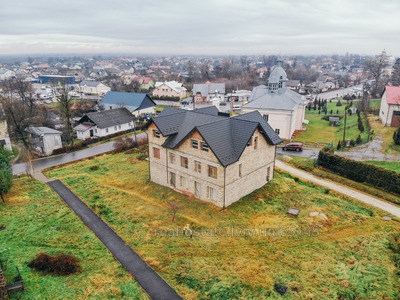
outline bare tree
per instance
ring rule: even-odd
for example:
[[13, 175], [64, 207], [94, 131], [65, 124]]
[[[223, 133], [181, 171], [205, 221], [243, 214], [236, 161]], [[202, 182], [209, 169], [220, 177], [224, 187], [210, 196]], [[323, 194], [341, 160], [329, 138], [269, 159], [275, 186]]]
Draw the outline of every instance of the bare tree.
[[172, 213], [172, 222], [176, 221], [175, 220], [175, 218], [177, 213], [181, 208], [181, 206], [179, 204], [172, 200], [168, 201], [167, 200], [168, 208]]
[[389, 64], [389, 57], [384, 50], [381, 54], [377, 55], [373, 58], [369, 59], [364, 62], [364, 72], [367, 72], [370, 76], [370, 78], [374, 79], [375, 83], [372, 87], [372, 91], [374, 95], [380, 94], [383, 90], [388, 81], [388, 77], [385, 73], [385, 69]]
[[390, 81], [393, 86], [400, 86], [400, 58], [398, 58], [395, 63], [393, 67], [393, 70]]

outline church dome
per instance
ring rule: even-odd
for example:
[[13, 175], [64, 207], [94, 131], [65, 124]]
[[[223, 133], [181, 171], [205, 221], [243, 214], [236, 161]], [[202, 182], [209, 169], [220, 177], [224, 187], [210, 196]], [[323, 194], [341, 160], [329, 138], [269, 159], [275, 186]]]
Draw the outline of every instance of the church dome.
[[275, 67], [271, 73], [269, 77], [268, 82], [270, 84], [278, 84], [283, 81], [287, 81], [287, 75], [285, 71], [282, 66], [282, 61], [278, 59]]

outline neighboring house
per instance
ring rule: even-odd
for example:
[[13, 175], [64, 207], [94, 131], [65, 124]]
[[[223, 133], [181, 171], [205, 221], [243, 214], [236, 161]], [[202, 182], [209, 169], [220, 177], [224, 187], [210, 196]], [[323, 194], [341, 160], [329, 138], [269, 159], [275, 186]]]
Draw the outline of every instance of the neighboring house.
[[303, 130], [303, 125], [305, 118], [305, 113], [306, 99], [302, 96], [286, 87], [287, 76], [286, 73], [282, 67], [282, 61], [278, 60], [277, 64], [271, 73], [268, 80], [268, 86], [262, 85], [254, 88], [250, 97], [248, 104], [242, 106], [241, 112], [246, 113], [257, 110], [264, 118], [282, 139], [291, 139], [295, 131]]
[[387, 126], [396, 127], [400, 127], [400, 86], [386, 86], [384, 91], [382, 97], [379, 116], [381, 121], [383, 125]]
[[62, 132], [46, 127], [29, 127], [24, 130], [29, 133], [30, 137], [30, 142], [34, 149], [46, 155], [52, 155], [53, 150], [57, 149], [62, 148], [62, 143], [61, 138]]
[[1, 104], [0, 105], [0, 148], [4, 148], [11, 151], [12, 149], [10, 140], [8, 132], [8, 128], [7, 123]]
[[300, 90], [301, 85], [300, 80], [287, 80], [286, 84], [286, 88], [287, 86], [288, 88], [297, 92]]
[[207, 107], [200, 109], [189, 111], [171, 108], [167, 108], [156, 117], [151, 120], [148, 125], [150, 172], [150, 179], [155, 183], [172, 188], [180, 192], [214, 204], [220, 207], [226, 207], [264, 185], [274, 177], [275, 153], [275, 146], [281, 142], [279, 137], [257, 111], [235, 117], [220, 116], [216, 107]]
[[186, 88], [183, 87], [182, 83], [180, 83], [176, 81], [168, 81], [163, 82], [157, 82], [155, 83], [155, 87], [152, 93], [154, 95], [152, 96], [163, 97], [177, 97], [182, 98], [186, 97]]
[[140, 84], [140, 88], [141, 90], [145, 90], [147, 91], [154, 88], [155, 84], [154, 80], [150, 77], [142, 77], [139, 82]]
[[15, 77], [15, 72], [11, 70], [3, 68], [0, 68], [0, 80], [5, 80], [9, 79], [13, 77]]
[[111, 88], [105, 85], [100, 82], [95, 81], [91, 81], [83, 80], [79, 85], [79, 89], [81, 93], [90, 95], [95, 94], [100, 95], [100, 96], [104, 95], [111, 90]]
[[193, 85], [192, 94], [196, 103], [207, 102], [212, 101], [210, 100], [214, 98], [218, 98], [222, 101], [224, 100], [225, 90], [225, 83], [215, 83], [207, 82], [204, 84], [195, 84]]
[[101, 104], [104, 110], [109, 110], [118, 108], [123, 107], [127, 108], [133, 115], [137, 116], [141, 114], [150, 114], [155, 113], [155, 108], [156, 104], [151, 98], [151, 97], [144, 93], [115, 92], [112, 91], [107, 93], [103, 99], [102, 98]]
[[88, 113], [86, 114], [78, 121], [79, 125], [75, 126], [74, 129], [77, 133], [77, 138], [83, 140], [93, 137], [101, 137], [106, 136], [123, 131], [129, 130], [134, 128], [133, 115], [125, 107], [120, 108], [98, 112]]

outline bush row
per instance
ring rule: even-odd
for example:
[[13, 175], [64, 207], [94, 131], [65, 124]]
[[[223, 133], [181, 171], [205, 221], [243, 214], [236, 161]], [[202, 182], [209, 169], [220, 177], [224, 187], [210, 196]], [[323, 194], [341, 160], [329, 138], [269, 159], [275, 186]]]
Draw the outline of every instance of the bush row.
[[180, 97], [176, 96], [159, 96], [153, 95], [150, 97], [154, 100], [158, 100], [171, 101], [179, 101], [180, 99]]
[[318, 161], [318, 165], [328, 169], [342, 176], [358, 182], [367, 183], [391, 193], [400, 194], [400, 174], [396, 172], [372, 165], [367, 164], [363, 162], [351, 160], [334, 154], [329, 151], [326, 147], [319, 152]]

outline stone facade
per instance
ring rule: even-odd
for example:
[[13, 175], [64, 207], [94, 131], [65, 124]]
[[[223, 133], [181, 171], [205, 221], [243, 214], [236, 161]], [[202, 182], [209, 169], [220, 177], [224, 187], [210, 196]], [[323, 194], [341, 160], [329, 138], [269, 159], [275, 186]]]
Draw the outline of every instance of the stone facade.
[[225, 167], [221, 165], [217, 158], [197, 131], [192, 132], [176, 149], [167, 149], [162, 146], [166, 139], [159, 131], [154, 123], [148, 127], [149, 145], [150, 173], [151, 180], [156, 183], [176, 190], [183, 193], [214, 204], [220, 207], [226, 207], [248, 194], [261, 187], [267, 182], [272, 179], [274, 174], [275, 146], [269, 144], [257, 128], [248, 144], [238, 161]]

